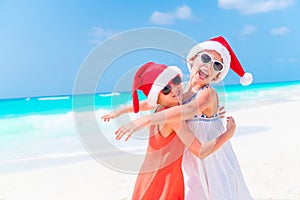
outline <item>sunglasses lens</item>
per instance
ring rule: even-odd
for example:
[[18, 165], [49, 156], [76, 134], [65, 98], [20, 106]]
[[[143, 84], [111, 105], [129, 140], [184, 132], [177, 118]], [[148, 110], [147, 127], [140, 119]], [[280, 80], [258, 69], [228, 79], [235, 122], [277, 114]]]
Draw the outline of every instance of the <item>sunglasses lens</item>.
[[169, 84], [167, 85], [162, 89], [162, 93], [165, 95], [168, 95], [171, 91], [171, 86]]
[[178, 85], [181, 84], [181, 80], [180, 76], [176, 76], [172, 81], [172, 82], [174, 85]]
[[212, 58], [210, 57], [211, 56], [205, 53], [204, 53], [202, 54], [201, 55], [201, 61], [206, 64], [210, 62], [211, 62]]
[[223, 68], [224, 68], [222, 63], [218, 62], [215, 61], [213, 65], [214, 70], [217, 72], [219, 72], [223, 70]]

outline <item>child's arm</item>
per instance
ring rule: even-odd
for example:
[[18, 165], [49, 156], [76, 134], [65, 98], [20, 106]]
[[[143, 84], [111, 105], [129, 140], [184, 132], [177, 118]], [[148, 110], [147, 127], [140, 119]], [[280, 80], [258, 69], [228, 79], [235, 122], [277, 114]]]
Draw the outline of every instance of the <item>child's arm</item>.
[[118, 137], [123, 137], [123, 135], [127, 135], [127, 139], [135, 132], [147, 126], [154, 124], [158, 124], [163, 122], [168, 123], [176, 122], [188, 119], [199, 113], [201, 113], [205, 110], [210, 106], [212, 101], [217, 101], [217, 95], [214, 89], [210, 88], [206, 88], [198, 95], [196, 99], [187, 104], [183, 105], [177, 106], [172, 107], [163, 111], [144, 116], [138, 119], [132, 121], [124, 125], [118, 129], [115, 133]]
[[202, 91], [196, 98], [196, 99], [187, 104], [183, 105], [175, 106], [165, 110], [164, 111], [151, 114], [148, 118], [148, 120], [146, 126], [149, 125], [157, 124], [162, 122], [169, 123], [176, 122], [189, 119], [196, 115], [196, 114], [201, 113], [205, 110], [210, 106], [212, 101], [215, 100], [213, 97], [216, 96], [216, 91], [211, 88], [207, 88]]
[[[107, 113], [100, 117], [104, 120], [104, 122], [108, 121], [109, 122], [110, 120], [120, 116], [121, 115], [126, 113], [133, 112], [133, 106], [131, 105], [124, 105], [118, 109], [111, 112]], [[147, 100], [144, 100], [139, 103], [139, 107], [140, 111], [146, 111], [154, 109], [156, 107], [154, 107], [149, 104], [148, 104]]]
[[185, 121], [181, 121], [181, 123], [174, 123], [170, 124], [181, 140], [188, 148], [193, 154], [202, 159], [206, 157], [214, 152], [218, 149], [233, 136], [234, 133], [236, 128], [236, 125], [233, 118], [228, 116], [227, 121], [227, 130], [221, 135], [213, 140], [203, 143], [202, 143], [192, 134], [187, 125]]

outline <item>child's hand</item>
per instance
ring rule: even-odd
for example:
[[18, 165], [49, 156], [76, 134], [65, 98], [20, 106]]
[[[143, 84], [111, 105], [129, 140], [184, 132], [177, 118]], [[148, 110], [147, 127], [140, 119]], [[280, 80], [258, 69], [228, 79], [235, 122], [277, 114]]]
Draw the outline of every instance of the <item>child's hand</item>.
[[115, 118], [119, 116], [118, 115], [117, 113], [119, 112], [116, 112], [112, 111], [112, 112], [105, 114], [102, 116], [101, 115], [101, 119], [105, 120], [103, 121], [105, 122], [109, 122], [110, 120]]
[[230, 132], [231, 136], [232, 137], [235, 131], [236, 127], [236, 125], [233, 117], [227, 117], [227, 131]]
[[224, 118], [226, 113], [224, 106], [223, 106], [219, 108], [218, 113], [219, 111], [219, 116], [220, 118]]
[[133, 133], [145, 127], [150, 121], [149, 122], [149, 117], [146, 116], [132, 121], [124, 125], [118, 129], [115, 133], [116, 139], [119, 140], [124, 136], [126, 135], [125, 141], [126, 141], [131, 137]]

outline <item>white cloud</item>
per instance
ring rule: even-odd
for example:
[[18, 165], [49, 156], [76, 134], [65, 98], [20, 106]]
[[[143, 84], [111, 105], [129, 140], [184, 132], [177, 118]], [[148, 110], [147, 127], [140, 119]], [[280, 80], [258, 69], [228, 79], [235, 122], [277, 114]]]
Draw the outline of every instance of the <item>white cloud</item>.
[[164, 13], [156, 11], [152, 13], [150, 20], [151, 23], [160, 25], [173, 24], [175, 20], [173, 14], [171, 13]]
[[192, 18], [192, 12], [190, 8], [191, 7], [185, 6], [180, 6], [182, 7], [178, 7], [176, 13], [175, 17], [176, 16], [179, 19], [183, 19], [183, 20], [187, 19], [188, 20]]
[[257, 32], [258, 28], [254, 25], [248, 24], [249, 25], [245, 25], [241, 32], [242, 35], [249, 35], [254, 33]]
[[234, 9], [239, 11], [240, 13], [245, 14], [263, 13], [268, 12], [275, 10], [279, 10], [284, 9], [293, 5], [295, 1], [296, 0], [218, 0], [218, 3], [219, 7], [226, 9]]
[[160, 25], [165, 25], [174, 24], [176, 20], [188, 20], [192, 19], [192, 12], [190, 8], [190, 7], [184, 5], [177, 8], [178, 9], [174, 12], [166, 12], [154, 11], [151, 16], [149, 21], [151, 22], [149, 23]]
[[285, 35], [289, 33], [291, 31], [286, 27], [278, 27], [280, 28], [275, 28], [270, 31], [271, 34], [276, 35]]
[[94, 44], [96, 44], [117, 33], [117, 31], [109, 30], [110, 29], [106, 30], [102, 29], [104, 28], [98, 27], [93, 27], [90, 33], [91, 39], [90, 38], [89, 43]]

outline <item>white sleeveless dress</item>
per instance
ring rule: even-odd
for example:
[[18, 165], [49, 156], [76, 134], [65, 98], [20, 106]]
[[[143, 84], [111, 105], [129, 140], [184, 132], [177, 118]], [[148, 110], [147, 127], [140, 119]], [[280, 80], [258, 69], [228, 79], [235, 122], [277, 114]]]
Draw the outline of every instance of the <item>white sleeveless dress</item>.
[[[182, 166], [185, 184], [185, 199], [188, 200], [252, 200], [252, 199], [245, 182], [236, 156], [232, 148], [230, 141], [227, 141], [222, 147], [204, 159], [200, 159], [195, 156], [189, 151], [185, 150], [183, 157]], [[186, 121], [189, 127], [189, 128], [201, 142], [209, 141], [221, 135], [225, 130], [224, 124], [217, 114], [209, 119], [203, 115], [198, 115], [193, 118]], [[197, 94], [196, 94], [188, 100], [184, 102], [186, 104], [195, 98]], [[202, 91], [201, 89], [198, 94]]]

